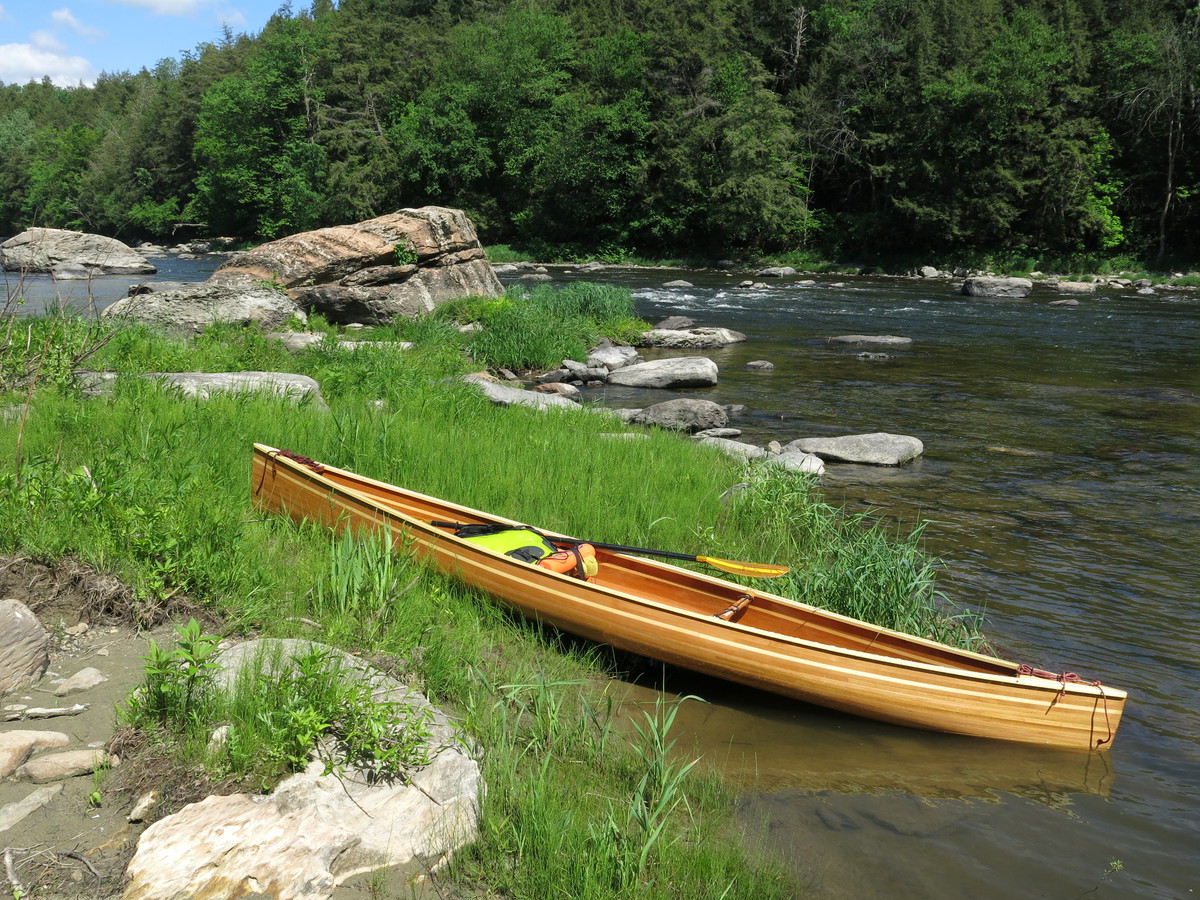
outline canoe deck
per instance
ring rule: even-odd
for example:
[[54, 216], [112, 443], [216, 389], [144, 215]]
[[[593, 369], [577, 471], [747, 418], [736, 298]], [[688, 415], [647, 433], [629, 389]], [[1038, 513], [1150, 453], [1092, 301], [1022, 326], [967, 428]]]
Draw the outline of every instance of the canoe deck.
[[[584, 638], [781, 695], [886, 722], [937, 731], [1079, 749], [1107, 749], [1124, 712], [1125, 691], [1041, 672], [1015, 663], [885, 629], [749, 587], [636, 556], [597, 548], [599, 573], [591, 582], [532, 566], [461, 539], [431, 522], [523, 524], [391, 485], [255, 443], [251, 490], [259, 508], [336, 527], [383, 531], [437, 568], [489, 593], [525, 615]], [[751, 600], [732, 622], [716, 616], [746, 596]]]

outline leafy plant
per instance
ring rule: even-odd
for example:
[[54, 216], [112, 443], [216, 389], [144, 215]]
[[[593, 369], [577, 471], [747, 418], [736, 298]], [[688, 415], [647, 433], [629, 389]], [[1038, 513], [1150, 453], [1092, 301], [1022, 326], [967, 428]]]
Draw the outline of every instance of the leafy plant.
[[225, 704], [232, 731], [222, 760], [234, 773], [256, 773], [265, 785], [281, 775], [304, 768], [315, 751], [324, 760], [326, 773], [342, 775], [352, 768], [372, 781], [398, 781], [429, 762], [432, 712], [428, 706], [376, 696], [372, 681], [365, 673], [342, 669], [328, 647], [313, 647], [288, 659], [262, 659], [243, 670]]
[[398, 266], [415, 265], [418, 261], [418, 256], [415, 249], [410, 241], [406, 238], [400, 240], [394, 247], [394, 264]]
[[176, 640], [173, 648], [163, 648], [151, 640], [144, 667], [145, 685], [130, 697], [130, 711], [135, 721], [150, 721], [186, 732], [204, 722], [203, 704], [209, 700], [209, 691], [217, 665], [213, 659], [220, 639], [213, 635], [205, 635], [196, 619], [191, 619], [187, 624], [176, 628]]

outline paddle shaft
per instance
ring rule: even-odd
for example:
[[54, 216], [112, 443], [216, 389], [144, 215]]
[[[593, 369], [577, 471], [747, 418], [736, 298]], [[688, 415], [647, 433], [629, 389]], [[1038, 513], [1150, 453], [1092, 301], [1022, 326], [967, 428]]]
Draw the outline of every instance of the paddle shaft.
[[[706, 556], [585, 540], [544, 533], [526, 526], [515, 526], [535, 531], [553, 543], [577, 545], [588, 544], [595, 548], [622, 553], [630, 553], [695, 562], [705, 565], [709, 565], [730, 573], [761, 578], [772, 578], [781, 576], [789, 571], [788, 567], [768, 564], [749, 563]], [[461, 523], [432, 521], [434, 527], [459, 528]]]
[[703, 560], [699, 556], [676, 552], [659, 550], [591, 541], [585, 541], [571, 538], [553, 537], [552, 540], [561, 543], [567, 543], [576, 544], [587, 543], [596, 548], [619, 552], [633, 553], [697, 562]]

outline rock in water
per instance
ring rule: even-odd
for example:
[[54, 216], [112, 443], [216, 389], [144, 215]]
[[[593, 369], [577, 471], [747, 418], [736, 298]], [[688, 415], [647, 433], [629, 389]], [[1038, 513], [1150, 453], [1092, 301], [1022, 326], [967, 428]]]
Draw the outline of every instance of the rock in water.
[[65, 273], [80, 267], [93, 275], [122, 274], [153, 274], [158, 270], [147, 259], [120, 241], [104, 236], [50, 228], [32, 228], [0, 244], [0, 266], [9, 271], [50, 272], [63, 265]]

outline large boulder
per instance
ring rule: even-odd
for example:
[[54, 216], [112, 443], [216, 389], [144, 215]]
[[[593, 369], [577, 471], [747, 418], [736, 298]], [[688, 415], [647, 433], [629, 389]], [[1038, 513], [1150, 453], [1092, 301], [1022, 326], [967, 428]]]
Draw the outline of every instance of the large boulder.
[[1027, 297], [1032, 290], [1034, 284], [1030, 279], [1015, 277], [975, 276], [965, 279], [961, 289], [962, 294], [973, 297], [990, 298], [1014, 298], [1019, 299]]
[[488, 261], [470, 220], [461, 210], [427, 206], [419, 209], [405, 209], [352, 225], [337, 226], [289, 236], [233, 256], [208, 279], [214, 285], [277, 284], [300, 306], [335, 323], [363, 322], [378, 323], [419, 315], [446, 301], [466, 296], [500, 297], [504, 290]]
[[608, 383], [631, 387], [662, 388], [707, 387], [718, 383], [718, 368], [715, 362], [705, 357], [682, 357], [648, 361], [619, 368], [610, 374]]
[[784, 452], [795, 451], [814, 455], [826, 461], [882, 466], [898, 466], [923, 454], [923, 443], [916, 437], [883, 433], [871, 433], [827, 438], [803, 438], [791, 442], [782, 448]]
[[9, 598], [0, 600], [0, 697], [41, 678], [49, 666], [49, 635], [32, 611], [21, 601]]
[[124, 274], [153, 274], [158, 270], [147, 259], [120, 241], [99, 235], [49, 228], [32, 228], [0, 244], [0, 267], [6, 270], [44, 273], [53, 272], [61, 266], [65, 275], [78, 278], [81, 268], [91, 275]]
[[723, 428], [728, 424], [728, 415], [724, 407], [714, 402], [702, 399], [680, 398], [655, 404], [642, 410], [632, 421], [637, 424], [655, 426], [666, 429], [691, 433]]
[[261, 284], [214, 285], [207, 283], [199, 283], [189, 287], [166, 291], [144, 291], [122, 298], [103, 310], [101, 315], [152, 325], [166, 330], [187, 333], [200, 333], [215, 322], [258, 326], [267, 331], [281, 330], [292, 320], [307, 321], [307, 317], [294, 300], [280, 290]]
[[240, 794], [209, 797], [151, 825], [142, 835], [126, 873], [129, 878], [123, 900], [171, 900], [259, 896], [279, 899], [331, 897], [336, 887], [353, 876], [387, 867], [404, 867], [412, 877], [439, 869], [459, 847], [475, 839], [483, 783], [480, 768], [462, 737], [445, 716], [416, 691], [379, 673], [348, 654], [303, 641], [258, 641], [236, 646], [219, 657], [218, 683], [229, 685], [248, 664], [263, 669], [285, 664], [312, 649], [324, 653], [330, 677], [367, 680], [375, 702], [405, 704], [430, 716], [429, 764], [401, 780], [376, 779], [348, 764], [342, 774], [327, 774], [320, 760], [285, 780], [268, 796]]

